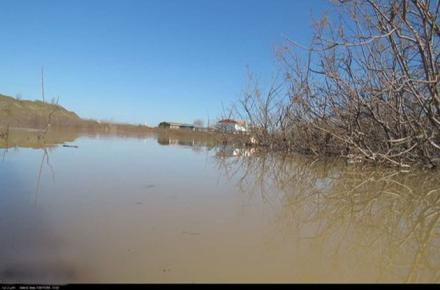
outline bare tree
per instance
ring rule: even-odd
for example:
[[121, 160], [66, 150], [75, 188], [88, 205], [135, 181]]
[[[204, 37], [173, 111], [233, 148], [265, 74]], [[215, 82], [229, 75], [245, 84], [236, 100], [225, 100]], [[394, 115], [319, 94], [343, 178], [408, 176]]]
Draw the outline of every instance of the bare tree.
[[193, 125], [197, 127], [203, 127], [204, 125], [204, 124], [203, 120], [199, 119], [195, 119], [197, 120], [194, 120]]
[[43, 104], [45, 101], [45, 97], [44, 82], [44, 68], [42, 65], [41, 70], [41, 90]]
[[277, 147], [314, 154], [330, 154], [406, 167], [413, 163], [420, 162], [432, 168], [440, 163], [440, 101], [439, 92], [440, 28], [438, 21], [440, 6], [439, 1], [420, 0], [386, 1], [367, 0], [337, 1], [338, 14], [335, 21], [330, 17], [324, 17], [315, 23], [312, 43], [307, 48], [289, 39], [277, 55], [284, 71], [283, 86], [273, 85], [264, 96], [258, 86], [251, 87], [252, 94], [245, 94], [240, 102], [240, 112], [245, 113], [250, 121], [266, 134], [263, 138]]

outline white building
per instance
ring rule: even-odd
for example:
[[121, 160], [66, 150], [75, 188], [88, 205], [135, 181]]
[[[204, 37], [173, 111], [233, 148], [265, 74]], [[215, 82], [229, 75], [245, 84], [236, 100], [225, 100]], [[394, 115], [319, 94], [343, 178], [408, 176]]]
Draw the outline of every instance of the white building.
[[242, 121], [238, 121], [230, 119], [225, 119], [219, 121], [216, 126], [219, 131], [227, 133], [242, 133], [247, 132], [247, 129], [246, 122]]

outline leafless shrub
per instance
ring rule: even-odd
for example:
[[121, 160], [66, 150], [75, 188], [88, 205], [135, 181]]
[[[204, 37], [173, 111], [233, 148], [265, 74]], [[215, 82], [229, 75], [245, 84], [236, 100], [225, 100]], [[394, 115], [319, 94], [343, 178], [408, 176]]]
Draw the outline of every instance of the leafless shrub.
[[418, 162], [434, 168], [440, 161], [440, 118], [439, 73], [440, 27], [438, 23], [439, 1], [411, 0], [398, 1], [352, 0], [335, 4], [339, 10], [338, 21], [332, 21], [330, 17], [324, 17], [314, 25], [313, 40], [308, 48], [290, 40], [277, 54], [282, 65], [285, 77], [281, 84], [275, 81], [266, 94], [262, 94], [258, 86], [249, 86], [239, 103], [239, 110], [255, 127], [256, 136], [262, 144], [268, 143], [275, 147], [319, 155], [336, 155], [405, 167]]

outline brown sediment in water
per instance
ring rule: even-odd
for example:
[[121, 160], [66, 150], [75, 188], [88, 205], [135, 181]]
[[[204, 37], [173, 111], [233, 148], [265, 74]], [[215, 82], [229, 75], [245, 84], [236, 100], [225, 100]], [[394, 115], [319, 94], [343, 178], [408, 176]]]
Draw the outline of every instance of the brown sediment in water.
[[[57, 148], [43, 152], [27, 149], [11, 151], [8, 163], [0, 163], [2, 196], [0, 207], [0, 242], [8, 251], [0, 251], [0, 279], [14, 282], [153, 282], [438, 282], [440, 217], [438, 213], [440, 182], [438, 172], [418, 170], [404, 172], [358, 164], [348, 165], [340, 160], [315, 160], [299, 155], [270, 154], [263, 152], [253, 155], [251, 148], [217, 147], [210, 151], [209, 143], [203, 147], [203, 138], [188, 138], [188, 134], [162, 132], [160, 143], [156, 134], [142, 136], [99, 138], [92, 134], [67, 142], [80, 146], [76, 149]], [[31, 192], [37, 184], [38, 190], [34, 197]], [[61, 271], [54, 271], [52, 266], [59, 266]], [[200, 146], [201, 150], [186, 150]]]

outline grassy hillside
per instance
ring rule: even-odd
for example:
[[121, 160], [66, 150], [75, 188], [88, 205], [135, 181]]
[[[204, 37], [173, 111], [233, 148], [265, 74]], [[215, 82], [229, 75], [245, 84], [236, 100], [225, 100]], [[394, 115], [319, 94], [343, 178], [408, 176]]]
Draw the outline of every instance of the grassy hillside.
[[79, 124], [81, 120], [78, 115], [58, 105], [46, 103], [39, 101], [18, 100], [14, 98], [2, 95], [0, 95], [0, 126], [18, 127], [39, 128], [43, 128], [47, 126], [50, 117], [50, 121], [51, 125], [59, 126]]
[[57, 127], [64, 130], [69, 129], [74, 129], [94, 133], [131, 134], [143, 134], [151, 131], [151, 128], [140, 125], [124, 124], [104, 122], [99, 122], [95, 120], [88, 120], [82, 119], [75, 113], [66, 109], [59, 105], [47, 103], [40, 101], [18, 100], [14, 98], [0, 94], [0, 140], [8, 128], [18, 128], [45, 129], [50, 122], [51, 127]]

